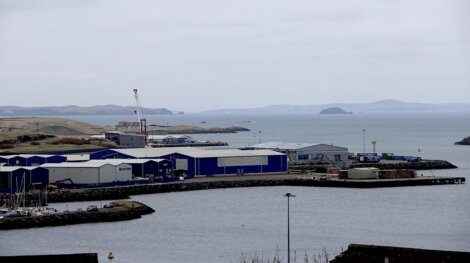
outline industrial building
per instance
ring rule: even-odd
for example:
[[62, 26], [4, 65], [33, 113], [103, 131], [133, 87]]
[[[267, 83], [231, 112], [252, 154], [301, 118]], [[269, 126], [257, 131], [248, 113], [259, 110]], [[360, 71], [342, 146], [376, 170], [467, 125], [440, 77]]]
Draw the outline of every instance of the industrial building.
[[68, 159], [66, 157], [59, 155], [55, 155], [33, 154], [20, 154], [18, 155], [10, 155], [0, 156], [0, 163], [5, 163], [12, 166], [37, 166], [46, 163], [59, 163], [64, 162]]
[[72, 163], [44, 164], [40, 167], [46, 168], [49, 172], [49, 181], [52, 183], [63, 181], [67, 181], [69, 183], [78, 185], [82, 184], [91, 185], [97, 185], [110, 184], [118, 182], [123, 182], [132, 180], [132, 166], [124, 163], [117, 164], [113, 164], [105, 162], [76, 162]]
[[47, 186], [49, 182], [48, 178], [48, 170], [40, 167], [35, 167], [5, 166], [0, 166], [0, 192], [8, 193], [20, 191], [24, 190], [27, 191], [34, 189], [39, 189], [44, 190]]
[[138, 177], [148, 178], [152, 179], [157, 178], [168, 178], [172, 177], [172, 162], [168, 160], [164, 159], [108, 159], [104, 160], [91, 160], [87, 162], [104, 163], [109, 163], [115, 165], [123, 163], [131, 165], [132, 169], [132, 174], [133, 178]]
[[158, 158], [170, 160], [176, 173], [181, 173], [191, 178], [201, 176], [224, 175], [258, 174], [267, 173], [283, 173], [287, 172], [287, 159], [285, 154], [269, 150], [246, 150], [232, 149], [208, 150], [191, 147], [173, 147], [169, 148], [151, 148], [129, 149], [109, 149], [90, 154], [90, 159], [111, 159], [115, 158], [122, 159], [154, 159]]
[[190, 136], [186, 135], [148, 135], [148, 138], [149, 142], [156, 144], [168, 144], [172, 145], [185, 144], [193, 143], [195, 142]]
[[263, 143], [254, 145], [249, 147], [251, 149], [268, 149], [284, 153], [288, 156], [288, 160], [291, 162], [318, 162], [335, 163], [340, 162], [347, 161], [352, 154], [348, 152], [348, 148], [332, 145], [327, 144], [305, 143], [296, 143], [274, 142]]
[[138, 148], [145, 147], [146, 144], [145, 139], [145, 135], [141, 134], [126, 133], [119, 131], [111, 131], [113, 132], [109, 132], [105, 133], [105, 139], [109, 140], [115, 143], [120, 147], [127, 148]]

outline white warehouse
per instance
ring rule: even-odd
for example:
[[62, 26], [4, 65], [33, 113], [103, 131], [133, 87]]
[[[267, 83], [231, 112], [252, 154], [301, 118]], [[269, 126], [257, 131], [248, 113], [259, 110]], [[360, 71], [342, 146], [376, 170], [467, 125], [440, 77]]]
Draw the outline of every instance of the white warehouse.
[[40, 166], [49, 170], [49, 182], [53, 183], [62, 180], [70, 180], [75, 184], [102, 184], [132, 180], [132, 166], [124, 163], [115, 164], [107, 163], [88, 162], [84, 163], [47, 163]]
[[332, 145], [327, 144], [307, 143], [295, 143], [273, 142], [263, 143], [254, 145], [249, 147], [255, 149], [268, 149], [273, 150], [284, 153], [288, 156], [288, 160], [292, 162], [309, 162], [307, 161], [320, 162], [333, 163], [347, 161], [350, 155], [353, 155], [348, 152], [348, 148]]

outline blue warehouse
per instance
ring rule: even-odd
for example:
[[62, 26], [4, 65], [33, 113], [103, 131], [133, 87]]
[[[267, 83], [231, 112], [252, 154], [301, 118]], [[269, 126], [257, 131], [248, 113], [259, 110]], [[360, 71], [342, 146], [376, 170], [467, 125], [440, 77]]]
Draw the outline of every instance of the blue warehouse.
[[3, 163], [14, 166], [38, 166], [45, 163], [57, 163], [66, 162], [67, 158], [63, 156], [59, 155], [50, 155], [36, 154], [38, 155], [32, 154], [20, 154], [18, 155], [12, 155], [0, 156], [0, 163]]
[[150, 148], [128, 149], [109, 149], [90, 154], [90, 159], [148, 159], [163, 158], [171, 161], [175, 172], [179, 172], [184, 174], [190, 178], [204, 176], [231, 175], [287, 173], [287, 158], [285, 154], [269, 150], [246, 150], [232, 149], [208, 150], [191, 147], [171, 147], [169, 148]]
[[49, 174], [47, 169], [40, 167], [30, 167], [8, 166], [0, 166], [0, 192], [8, 193], [13, 192], [21, 191], [24, 185], [25, 191], [36, 189], [42, 190], [46, 189], [49, 182]]

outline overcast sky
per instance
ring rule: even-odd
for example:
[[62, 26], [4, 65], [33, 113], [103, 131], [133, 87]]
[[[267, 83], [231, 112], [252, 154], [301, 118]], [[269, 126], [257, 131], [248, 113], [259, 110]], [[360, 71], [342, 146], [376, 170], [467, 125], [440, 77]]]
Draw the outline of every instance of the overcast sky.
[[252, 107], [274, 104], [323, 104], [337, 102], [367, 102], [384, 99], [396, 99], [414, 102], [457, 102], [470, 103], [470, 0], [384, 0], [356, 1], [312, 0], [247, 0], [227, 1], [221, 0], [121, 1], [117, 0], [101, 1], [36, 1], [0, 0], [0, 105], [38, 106], [57, 105], [133, 104], [132, 89], [137, 88], [141, 91], [142, 104], [147, 107], [165, 107], [175, 110], [195, 111], [218, 108]]

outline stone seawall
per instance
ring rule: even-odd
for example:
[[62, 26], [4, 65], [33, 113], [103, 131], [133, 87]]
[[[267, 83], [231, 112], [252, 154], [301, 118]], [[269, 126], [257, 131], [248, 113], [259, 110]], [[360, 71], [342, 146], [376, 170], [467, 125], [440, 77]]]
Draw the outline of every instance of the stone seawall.
[[[76, 191], [56, 192], [50, 192], [48, 198], [48, 203], [61, 202], [88, 201], [99, 200], [125, 199], [133, 195], [188, 191], [214, 189], [245, 187], [280, 186], [299, 186], [332, 187], [367, 188], [380, 187], [413, 186], [430, 185], [453, 184], [465, 183], [465, 178], [461, 177], [426, 177], [420, 176], [415, 178], [397, 179], [350, 180], [345, 179], [331, 178], [327, 180], [319, 180], [307, 175], [299, 175], [287, 174], [285, 175], [273, 175], [226, 177], [224, 178], [218, 177], [193, 179], [186, 181], [181, 181], [165, 183], [149, 184], [116, 187], [85, 189]], [[37, 200], [36, 196], [29, 194], [27, 200]], [[8, 196], [2, 196], [6, 200]]]
[[64, 212], [47, 215], [33, 216], [11, 217], [0, 219], [0, 230], [20, 229], [38, 227], [58, 226], [65, 225], [89, 223], [122, 221], [134, 219], [138, 219], [143, 215], [153, 213], [153, 209], [141, 203], [133, 201], [116, 201], [113, 208], [102, 208], [97, 211], [80, 211]]
[[68, 202], [90, 200], [112, 200], [117, 196], [121, 199], [129, 198], [129, 196], [134, 195], [173, 192], [201, 190], [228, 188], [247, 187], [270, 186], [275, 186], [284, 185], [284, 179], [260, 180], [245, 180], [241, 178], [238, 180], [216, 181], [192, 182], [179, 182], [155, 184], [148, 184], [118, 187], [106, 188], [98, 189], [100, 188], [86, 190], [79, 192], [50, 193], [48, 199], [49, 203], [60, 202]]
[[[109, 193], [109, 197], [116, 196], [125, 196], [160, 193], [202, 190], [227, 188], [248, 187], [281, 186], [339, 187], [360, 188], [395, 187], [404, 186], [417, 186], [465, 183], [465, 178], [461, 177], [456, 178], [452, 177], [422, 177], [402, 179], [386, 179], [364, 180], [350, 180], [332, 179], [324, 181], [304, 177], [292, 178], [293, 177], [266, 179], [246, 179], [240, 176], [240, 178], [229, 180], [206, 181], [200, 182], [195, 181], [189, 182], [179, 182], [159, 184], [138, 185], [125, 187], [117, 187], [106, 189], [90, 189], [81, 193], [89, 200], [101, 200]], [[55, 202], [67, 202], [74, 201], [75, 194], [63, 193], [61, 194], [54, 194], [50, 201]]]
[[416, 177], [418, 178], [394, 179], [382, 179], [360, 180], [340, 180], [342, 179], [319, 181], [321, 180], [301, 179], [287, 179], [285, 183], [286, 185], [295, 186], [303, 186], [326, 187], [360, 188], [377, 188], [394, 187], [417, 186], [439, 185], [450, 184], [465, 184], [465, 178], [461, 177]]
[[422, 170], [426, 170], [449, 169], [454, 169], [458, 167], [449, 162], [444, 160], [424, 160], [420, 162], [395, 162], [397, 163], [392, 162], [370, 163], [355, 163], [350, 166], [350, 168], [367, 167], [375, 167], [381, 169], [403, 169]]

